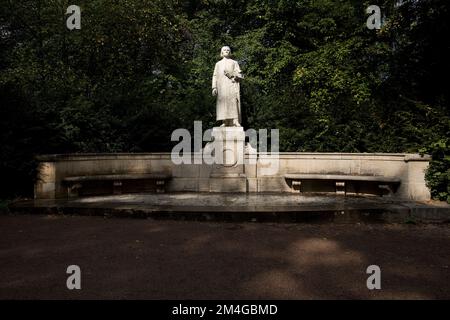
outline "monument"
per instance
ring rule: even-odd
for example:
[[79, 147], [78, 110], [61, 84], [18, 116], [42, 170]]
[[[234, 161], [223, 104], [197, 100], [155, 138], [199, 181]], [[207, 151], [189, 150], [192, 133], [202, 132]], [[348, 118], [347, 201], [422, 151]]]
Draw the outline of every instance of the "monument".
[[216, 63], [212, 79], [212, 92], [213, 96], [217, 96], [216, 109], [216, 119], [219, 121], [223, 121], [222, 127], [229, 126], [241, 127], [241, 114], [240, 91], [240, 80], [244, 78], [237, 61], [231, 59], [231, 50], [227, 45], [221, 48], [221, 54], [222, 60]]
[[220, 56], [223, 58], [215, 64], [212, 80], [212, 94], [217, 97], [216, 102], [216, 120], [223, 121], [220, 127], [214, 127], [212, 131], [212, 141], [208, 147], [214, 148], [215, 152], [221, 152], [220, 156], [214, 155], [220, 161], [216, 161], [210, 175], [210, 192], [246, 192], [247, 186], [247, 182], [244, 163], [245, 137], [244, 131], [241, 125], [242, 120], [241, 117], [240, 81], [244, 78], [240, 69], [238, 62], [231, 58], [231, 49], [227, 45], [221, 48]]
[[[224, 46], [220, 50], [221, 60], [216, 63], [212, 77], [212, 93], [216, 98], [216, 120], [222, 123], [208, 131], [211, 137], [205, 136], [200, 132], [200, 141], [210, 141], [199, 153], [202, 143], [197, 144], [198, 148], [191, 152], [191, 143], [186, 143], [189, 151], [182, 155], [189, 161], [176, 163], [171, 153], [83, 154], [47, 155], [39, 156], [38, 178], [35, 185], [35, 199], [74, 198], [95, 195], [138, 193], [184, 192], [211, 193], [233, 192], [238, 193], [295, 193], [302, 195], [313, 193], [329, 193], [342, 196], [351, 195], [374, 195], [392, 198], [416, 200], [430, 200], [430, 193], [425, 183], [424, 174], [430, 157], [413, 154], [278, 152], [278, 136], [271, 133], [271, 149], [270, 154], [263, 142], [267, 140], [267, 130], [259, 128], [257, 141], [250, 136], [256, 136], [256, 130], [250, 128], [245, 132], [242, 126], [241, 109], [240, 83], [244, 78], [238, 62], [232, 59], [230, 47]], [[258, 150], [246, 143], [246, 133], [249, 139]], [[188, 129], [182, 129], [190, 136]]]

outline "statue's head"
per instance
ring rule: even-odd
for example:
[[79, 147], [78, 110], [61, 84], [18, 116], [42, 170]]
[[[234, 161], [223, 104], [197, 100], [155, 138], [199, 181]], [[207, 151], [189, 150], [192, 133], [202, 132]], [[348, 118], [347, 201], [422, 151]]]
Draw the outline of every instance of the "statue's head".
[[229, 58], [231, 55], [231, 50], [229, 46], [225, 46], [221, 48], [221, 57], [224, 57]]

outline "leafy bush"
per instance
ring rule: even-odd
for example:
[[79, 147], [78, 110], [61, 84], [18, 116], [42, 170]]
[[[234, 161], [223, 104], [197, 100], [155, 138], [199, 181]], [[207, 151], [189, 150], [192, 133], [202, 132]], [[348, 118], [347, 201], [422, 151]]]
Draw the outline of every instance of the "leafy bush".
[[[368, 1], [342, 0], [299, 1], [271, 0], [188, 1], [142, 0], [80, 0], [76, 2], [82, 9], [82, 30], [69, 31], [65, 26], [66, 1], [18, 1], [0, 0], [0, 155], [0, 197], [32, 196], [36, 166], [35, 155], [42, 154], [84, 152], [151, 152], [172, 150], [171, 132], [179, 127], [192, 130], [193, 120], [202, 120], [204, 129], [216, 126], [215, 101], [210, 92], [212, 69], [219, 58], [219, 48], [226, 44], [230, 46], [246, 77], [242, 84], [243, 127], [248, 128], [280, 129], [280, 151], [329, 152], [415, 152], [421, 147], [449, 136], [450, 120], [450, 101], [447, 78], [450, 47], [441, 35], [450, 33], [448, 0], [403, 1], [401, 6], [394, 6], [391, 0], [377, 0], [386, 18], [381, 30], [369, 30], [366, 25]], [[447, 199], [446, 162], [437, 155], [429, 171], [434, 196]]]
[[446, 138], [432, 144], [428, 147], [420, 150], [431, 155], [432, 159], [426, 173], [425, 177], [427, 185], [431, 192], [432, 198], [450, 203], [450, 139]]

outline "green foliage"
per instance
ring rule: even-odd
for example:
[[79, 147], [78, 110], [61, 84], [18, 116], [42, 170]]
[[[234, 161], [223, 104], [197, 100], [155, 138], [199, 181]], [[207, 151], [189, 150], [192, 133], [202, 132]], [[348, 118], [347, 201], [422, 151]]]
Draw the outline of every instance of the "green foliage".
[[430, 188], [432, 197], [439, 200], [450, 202], [450, 138], [446, 138], [433, 143], [425, 148], [421, 149], [421, 153], [427, 153], [431, 155], [432, 159], [426, 173], [425, 177], [428, 187]]
[[446, 0], [405, 1], [398, 9], [388, 0], [377, 1], [386, 17], [385, 23], [380, 31], [367, 30], [365, 8], [373, 2], [351, 0], [321, 0], [309, 1], [265, 0], [189, 0], [81, 0], [76, 3], [82, 8], [82, 30], [68, 31], [65, 25], [67, 0], [0, 0], [0, 144], [0, 174], [8, 181], [0, 186], [0, 194], [31, 194], [36, 154], [78, 152], [137, 152], [170, 151], [172, 130], [182, 127], [192, 129], [194, 120], [203, 120], [203, 128], [215, 126], [215, 101], [211, 94], [211, 73], [222, 45], [230, 45], [246, 76], [242, 86], [242, 105], [245, 127], [280, 129], [280, 151], [375, 152], [413, 152], [447, 136], [450, 128], [449, 100], [447, 82], [440, 80], [449, 74], [447, 59], [450, 49], [441, 36], [450, 32]]
[[10, 201], [8, 200], [0, 199], [0, 214], [5, 213], [9, 213], [9, 207]]

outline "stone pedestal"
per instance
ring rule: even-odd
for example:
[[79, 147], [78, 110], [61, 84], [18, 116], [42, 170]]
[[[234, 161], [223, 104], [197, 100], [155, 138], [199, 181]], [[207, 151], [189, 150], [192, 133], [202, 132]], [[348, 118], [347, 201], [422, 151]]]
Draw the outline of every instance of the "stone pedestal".
[[209, 179], [210, 185], [210, 192], [247, 192], [247, 181], [245, 172], [244, 159], [245, 135], [244, 131], [242, 127], [215, 127], [212, 131], [212, 139], [214, 140], [205, 147], [207, 152], [212, 157], [206, 157], [205, 161], [212, 165], [212, 168]]

